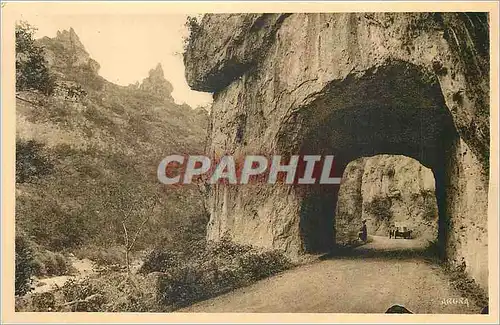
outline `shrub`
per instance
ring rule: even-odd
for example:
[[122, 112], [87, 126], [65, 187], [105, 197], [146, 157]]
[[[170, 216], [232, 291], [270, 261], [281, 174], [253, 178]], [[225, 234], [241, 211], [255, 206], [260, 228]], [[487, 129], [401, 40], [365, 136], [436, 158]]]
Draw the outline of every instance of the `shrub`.
[[103, 294], [98, 285], [89, 279], [85, 279], [81, 281], [73, 280], [75, 279], [69, 279], [61, 288], [62, 293], [66, 301], [82, 300], [92, 295], [97, 294]]
[[[16, 220], [34, 240], [38, 244], [51, 251], [61, 251], [77, 247], [88, 240], [92, 231], [94, 226], [83, 208], [75, 209], [67, 205], [67, 201], [58, 200], [53, 196], [48, 197], [48, 195], [61, 195], [58, 188], [52, 192], [46, 193], [41, 197], [32, 195], [32, 196], [25, 195], [16, 197]], [[42, 189], [35, 189], [40, 192], [47, 188], [43, 186]], [[56, 186], [54, 181], [50, 186]]]
[[198, 18], [193, 16], [188, 16], [185, 24], [188, 29], [190, 33], [198, 33], [201, 28], [201, 27], [198, 21]]
[[243, 255], [239, 260], [239, 264], [242, 270], [243, 274], [249, 276], [251, 280], [259, 280], [265, 278], [283, 271], [291, 267], [291, 263], [284, 255], [279, 252], [275, 251], [268, 251], [261, 253], [251, 253]]
[[170, 270], [169, 277], [164, 277], [160, 279], [158, 288], [162, 303], [168, 305], [172, 304], [179, 308], [190, 304], [196, 301], [209, 297], [210, 285], [207, 281], [204, 281], [205, 272], [196, 266], [186, 265]]
[[47, 250], [39, 249], [34, 254], [34, 271], [35, 275], [40, 276], [57, 276], [69, 274], [72, 268], [70, 263], [65, 256], [60, 253], [56, 252], [55, 253]]
[[239, 258], [239, 266], [241, 267], [242, 273], [248, 277], [252, 280], [258, 280], [262, 278], [266, 272], [262, 272], [262, 268], [265, 262], [265, 258], [261, 255], [254, 252], [244, 255]]
[[159, 277], [157, 292], [159, 301], [166, 306], [171, 306], [175, 309], [191, 304], [197, 301], [209, 298], [236, 288], [247, 285], [253, 282], [278, 273], [291, 267], [292, 263], [279, 251], [258, 251], [250, 246], [234, 244], [226, 238], [219, 242], [210, 242], [203, 251], [195, 253], [191, 256], [185, 256], [181, 258], [173, 251], [163, 252], [156, 250], [149, 254], [141, 270], [142, 273], [153, 272], [160, 272], [166, 276]]
[[421, 197], [423, 201], [422, 206], [422, 216], [423, 220], [428, 221], [434, 221], [437, 219], [438, 215], [435, 192], [431, 190], [422, 190], [420, 194], [420, 198]]
[[76, 83], [68, 82], [60, 82], [55, 85], [54, 91], [54, 95], [64, 98], [65, 100], [76, 101], [80, 101], [87, 96], [88, 92], [84, 90], [82, 86]]
[[221, 257], [228, 257], [228, 258], [232, 257], [239, 256], [248, 252], [253, 248], [247, 245], [241, 245], [233, 243], [229, 238], [222, 238], [222, 240], [217, 242], [209, 242], [207, 246], [207, 250], [209, 254]]
[[164, 272], [173, 267], [178, 265], [180, 261], [178, 255], [171, 251], [162, 251], [158, 249], [155, 249], [148, 254], [145, 258], [143, 265], [141, 267], [140, 272], [144, 274], [155, 272]]
[[53, 169], [53, 165], [43, 152], [44, 144], [31, 140], [26, 141], [18, 139], [16, 142], [16, 183], [33, 182], [43, 176], [50, 174]]
[[390, 198], [380, 197], [375, 197], [372, 201], [366, 204], [364, 208], [366, 212], [370, 213], [376, 217], [380, 220], [390, 220], [392, 217], [391, 206], [391, 202]]
[[26, 236], [22, 234], [17, 234], [15, 238], [15, 295], [23, 295], [27, 293], [32, 290], [31, 283], [32, 285], [32, 278], [34, 271], [33, 267], [34, 263], [33, 254], [32, 248], [30, 243]]
[[79, 281], [72, 279], [68, 280], [60, 289], [61, 292], [66, 305], [70, 306], [72, 311], [78, 311], [95, 312], [104, 311], [103, 305], [106, 303], [105, 293], [102, 289], [101, 283], [97, 282], [90, 278], [86, 278], [86, 279]]
[[32, 302], [34, 310], [42, 312], [53, 311], [55, 310], [56, 304], [56, 300], [54, 294], [51, 292], [44, 292], [42, 293], [38, 293], [33, 295], [32, 300]]
[[88, 64], [75, 67], [70, 71], [66, 71], [66, 76], [71, 80], [79, 84], [84, 85], [87, 90], [99, 91], [103, 91], [106, 84], [106, 82], [104, 78], [98, 75], [94, 65], [97, 63], [91, 59]]
[[443, 249], [442, 249], [441, 245], [437, 239], [433, 240], [429, 240], [424, 252], [426, 257], [432, 260], [439, 260], [439, 258], [441, 254]]
[[83, 312], [99, 312], [103, 311], [103, 305], [104, 305], [106, 301], [105, 297], [101, 294], [97, 293], [92, 295], [85, 298], [84, 300], [76, 302], [73, 306], [72, 311]]
[[445, 269], [448, 274], [450, 281], [451, 285], [458, 291], [463, 293], [467, 297], [471, 298], [473, 303], [482, 308], [488, 305], [488, 293], [481, 288], [465, 271], [466, 265], [464, 261], [461, 263], [445, 263], [444, 265]]
[[193, 16], [188, 16], [185, 23], [185, 27], [187, 27], [189, 35], [184, 40], [184, 50], [186, 51], [190, 44], [192, 40], [193, 40], [198, 36], [202, 29], [197, 17]]
[[[91, 311], [108, 312], [112, 311], [151, 312], [160, 312], [171, 311], [252, 283], [258, 280], [278, 273], [292, 266], [290, 262], [284, 255], [277, 251], [271, 251], [261, 252], [249, 246], [234, 244], [227, 240], [216, 243], [210, 243], [203, 252], [197, 251], [192, 255], [179, 258], [182, 253], [172, 250], [163, 253], [158, 249], [149, 254], [141, 271], [143, 273], [153, 272], [146, 275], [140, 274], [127, 275], [126, 273], [113, 271], [97, 275], [92, 275], [82, 280], [70, 280], [54, 292], [56, 299], [55, 308], [59, 311]], [[18, 310], [29, 311], [26, 301], [16, 304]], [[33, 307], [35, 311], [47, 310], [48, 303]]]
[[82, 248], [77, 249], [74, 253], [77, 258], [82, 259], [86, 258], [94, 262], [99, 266], [118, 265], [125, 265], [125, 252], [124, 248], [115, 246], [107, 248], [104, 248], [96, 246], [87, 246]]
[[54, 250], [62, 250], [76, 247], [86, 241], [88, 232], [86, 228], [87, 228], [86, 220], [76, 213], [70, 214], [60, 210], [53, 210], [52, 217], [57, 218], [53, 224], [53, 236], [49, 238], [49, 247]]

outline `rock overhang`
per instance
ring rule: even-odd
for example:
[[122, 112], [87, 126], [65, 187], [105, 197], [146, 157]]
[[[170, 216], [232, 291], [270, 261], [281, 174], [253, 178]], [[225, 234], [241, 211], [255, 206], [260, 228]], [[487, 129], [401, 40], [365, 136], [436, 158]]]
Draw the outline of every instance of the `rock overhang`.
[[[488, 88], [489, 46], [487, 24], [487, 15], [479, 13], [333, 13], [329, 14], [230, 14], [226, 15], [210, 14], [204, 16], [201, 25], [201, 31], [191, 39], [184, 55], [188, 84], [196, 90], [213, 92], [217, 94], [226, 91], [230, 84], [243, 79], [262, 78], [261, 83], [268, 83], [274, 90], [273, 100], [278, 100], [289, 106], [288, 100], [298, 107], [310, 101], [327, 86], [335, 82], [341, 83], [348, 78], [375, 70], [393, 60], [407, 63], [425, 70], [440, 84], [445, 103], [451, 111], [459, 133], [470, 145], [486, 166], [489, 158], [484, 154], [489, 147]], [[468, 110], [474, 114], [463, 112], [462, 106], [469, 106]], [[254, 87], [244, 80], [244, 88]], [[290, 28], [299, 24], [304, 28]]]

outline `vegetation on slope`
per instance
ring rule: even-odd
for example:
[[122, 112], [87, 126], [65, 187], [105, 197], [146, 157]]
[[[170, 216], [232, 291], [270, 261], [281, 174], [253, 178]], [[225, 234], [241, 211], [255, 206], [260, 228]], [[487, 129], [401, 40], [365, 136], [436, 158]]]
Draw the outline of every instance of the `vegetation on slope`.
[[[159, 80], [164, 90], [167, 82], [162, 75], [148, 83], [148, 89], [118, 86], [107, 81], [98, 75], [98, 64], [89, 57], [73, 30], [60, 32], [56, 38], [33, 39], [33, 27], [23, 22], [16, 27], [17, 56], [18, 60], [17, 70], [16, 211], [16, 232], [19, 238], [16, 252], [21, 256], [16, 275], [20, 294], [27, 292], [30, 275], [47, 275], [47, 267], [39, 265], [41, 261], [34, 261], [35, 251], [86, 254], [90, 257], [103, 256], [102, 252], [124, 247], [125, 241], [124, 226], [131, 236], [138, 232], [140, 226], [146, 220], [131, 250], [131, 254], [164, 242], [181, 244], [187, 230], [197, 238], [203, 238], [206, 218], [197, 186], [177, 188], [165, 187], [157, 181], [156, 172], [158, 164], [164, 156], [174, 153], [202, 153], [207, 117], [206, 111], [174, 103], [169, 93], [159, 95], [154, 83]], [[123, 261], [124, 256], [108, 257], [110, 262]], [[46, 80], [53, 81], [50, 91]], [[123, 249], [113, 250], [123, 253]], [[49, 274], [60, 274], [56, 271]]]

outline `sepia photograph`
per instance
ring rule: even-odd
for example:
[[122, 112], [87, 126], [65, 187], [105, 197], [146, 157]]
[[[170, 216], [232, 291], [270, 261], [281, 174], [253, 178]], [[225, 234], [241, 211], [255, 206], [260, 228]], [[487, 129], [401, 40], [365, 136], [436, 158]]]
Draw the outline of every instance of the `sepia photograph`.
[[246, 10], [207, 3], [173, 10], [171, 4], [70, 3], [35, 4], [2, 2], [2, 15], [10, 18], [2, 23], [2, 47], [10, 45], [12, 53], [2, 50], [2, 204], [12, 208], [2, 210], [3, 245], [2, 264], [9, 263], [11, 276], [2, 275], [4, 299], [10, 299], [18, 321], [31, 315], [61, 315], [76, 322], [89, 312], [101, 315], [128, 313], [195, 316], [200, 313], [218, 315], [220, 321], [233, 314], [336, 314], [477, 315], [476, 323], [498, 319], [498, 3], [458, 6], [453, 10], [435, 10], [423, 2], [418, 10], [402, 10], [388, 2], [372, 10], [315, 6], [313, 10], [283, 5], [258, 9], [258, 3]]

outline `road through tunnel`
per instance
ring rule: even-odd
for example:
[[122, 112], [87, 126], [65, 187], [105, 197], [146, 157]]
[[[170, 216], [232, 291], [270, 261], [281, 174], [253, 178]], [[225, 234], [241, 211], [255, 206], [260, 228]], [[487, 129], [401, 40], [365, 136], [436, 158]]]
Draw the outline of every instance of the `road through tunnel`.
[[[401, 155], [412, 158], [433, 171], [435, 182], [435, 191], [439, 213], [438, 242], [444, 255], [447, 236], [446, 232], [448, 221], [446, 202], [447, 172], [451, 153], [458, 137], [451, 114], [446, 106], [440, 87], [435, 77], [427, 73], [420, 68], [406, 62], [392, 61], [383, 66], [367, 71], [362, 75], [350, 75], [345, 80], [334, 82], [325, 88], [309, 105], [298, 110], [293, 120], [299, 120], [304, 129], [298, 143], [300, 154], [321, 155], [335, 155], [335, 174], [343, 176], [346, 166], [360, 157], [370, 157], [378, 155]], [[330, 250], [335, 242], [335, 215], [340, 185], [311, 185], [302, 189], [301, 194], [303, 198], [300, 216], [300, 229], [304, 251], [309, 252], [325, 252]]]

